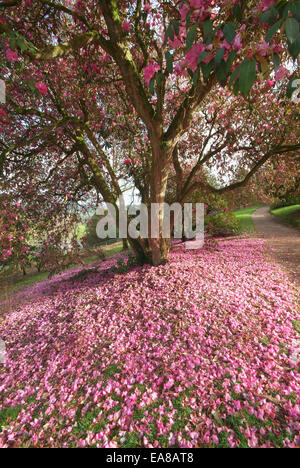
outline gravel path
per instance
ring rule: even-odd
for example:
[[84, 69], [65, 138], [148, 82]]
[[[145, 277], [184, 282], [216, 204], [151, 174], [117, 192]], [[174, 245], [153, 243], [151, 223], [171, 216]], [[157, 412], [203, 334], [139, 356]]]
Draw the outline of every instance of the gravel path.
[[286, 226], [269, 213], [269, 207], [264, 207], [257, 210], [253, 215], [253, 220], [257, 230], [267, 241], [272, 250], [272, 253], [276, 260], [280, 262], [296, 280], [300, 283], [300, 230], [295, 228]]

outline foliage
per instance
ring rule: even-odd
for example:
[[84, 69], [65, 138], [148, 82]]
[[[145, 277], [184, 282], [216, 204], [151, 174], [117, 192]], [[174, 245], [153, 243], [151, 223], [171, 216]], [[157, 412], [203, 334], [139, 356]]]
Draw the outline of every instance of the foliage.
[[234, 213], [230, 212], [225, 212], [212, 215], [208, 215], [205, 219], [205, 223], [206, 231], [214, 237], [221, 237], [225, 236], [236, 235], [240, 233], [240, 227], [239, 222], [237, 218]]
[[[87, 246], [90, 248], [97, 246], [110, 244], [118, 242], [119, 240], [118, 238], [112, 239], [100, 239], [97, 235], [96, 227], [101, 217], [97, 215], [95, 215], [87, 222], [85, 236]], [[117, 235], [118, 233], [118, 228], [117, 230]]]
[[291, 206], [295, 205], [300, 204], [300, 197], [286, 197], [281, 199], [278, 201], [277, 201], [271, 205], [271, 210], [276, 210], [280, 208], [290, 207]]

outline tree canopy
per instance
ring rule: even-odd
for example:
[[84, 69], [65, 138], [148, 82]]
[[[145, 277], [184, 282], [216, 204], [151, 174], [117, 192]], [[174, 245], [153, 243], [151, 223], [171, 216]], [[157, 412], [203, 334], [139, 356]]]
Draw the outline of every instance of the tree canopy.
[[[289, 167], [292, 172], [299, 166], [299, 105], [291, 99], [298, 72], [300, 1], [241, 1], [183, 0], [172, 2], [107, 0], [71, 1], [0, 1], [0, 37], [2, 77], [6, 84], [6, 104], [0, 107], [0, 159], [1, 191], [11, 203], [21, 203], [28, 213], [39, 213], [40, 218], [50, 219], [75, 204], [86, 203], [93, 196], [117, 206], [117, 199], [122, 193], [122, 180], [133, 180], [145, 204], [164, 203], [168, 181], [173, 181], [176, 201], [183, 203], [195, 190], [222, 193], [245, 185], [256, 172], [272, 161], [280, 167]], [[140, 256], [157, 265], [168, 257], [169, 239], [129, 239], [132, 246]], [[205, 168], [216, 170], [224, 182], [220, 187], [211, 186], [205, 178]], [[162, 226], [162, 212], [159, 221]]]

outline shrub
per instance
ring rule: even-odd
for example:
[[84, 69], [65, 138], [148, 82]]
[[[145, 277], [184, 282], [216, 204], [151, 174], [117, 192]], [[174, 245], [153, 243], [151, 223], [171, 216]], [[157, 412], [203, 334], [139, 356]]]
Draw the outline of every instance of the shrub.
[[273, 210], [286, 207], [289, 206], [300, 204], [300, 198], [299, 196], [297, 197], [286, 197], [282, 199], [279, 200], [271, 205], [271, 210]]
[[214, 237], [220, 237], [227, 236], [236, 235], [240, 233], [240, 227], [239, 222], [237, 218], [234, 213], [230, 212], [224, 212], [214, 215], [210, 215], [206, 216], [205, 221], [205, 228], [206, 232], [210, 234]]
[[96, 229], [97, 225], [101, 218], [101, 216], [95, 215], [88, 221], [86, 228], [86, 232], [85, 236], [87, 241], [87, 246], [90, 248], [97, 246], [105, 245], [109, 245], [117, 242], [121, 239], [118, 238], [118, 229], [117, 232], [117, 238], [113, 239], [108, 238], [106, 239], [100, 239], [97, 235]]

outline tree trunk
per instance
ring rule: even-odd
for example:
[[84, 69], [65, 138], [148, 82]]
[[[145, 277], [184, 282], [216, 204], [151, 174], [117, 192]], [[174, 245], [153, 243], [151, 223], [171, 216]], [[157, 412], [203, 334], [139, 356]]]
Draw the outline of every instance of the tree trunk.
[[123, 239], [122, 241], [123, 245], [123, 250], [127, 250], [129, 247], [128, 240], [127, 239]]
[[163, 226], [163, 213], [160, 208], [156, 221], [158, 225], [157, 235], [153, 235], [152, 231], [151, 214], [152, 204], [156, 204], [160, 206], [165, 202], [165, 198], [167, 182], [170, 165], [170, 152], [169, 148], [163, 149], [163, 144], [161, 140], [153, 138], [152, 141], [152, 162], [150, 188], [150, 203], [148, 207], [148, 239], [129, 240], [131, 245], [143, 263], [149, 263], [155, 266], [157, 266], [166, 262], [171, 245], [170, 238], [164, 239], [162, 230]]

